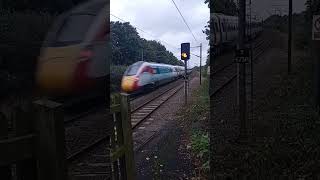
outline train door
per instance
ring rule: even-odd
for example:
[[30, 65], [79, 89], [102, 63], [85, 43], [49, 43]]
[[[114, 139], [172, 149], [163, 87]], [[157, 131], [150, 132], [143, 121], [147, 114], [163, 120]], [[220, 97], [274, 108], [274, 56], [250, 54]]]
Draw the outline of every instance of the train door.
[[153, 70], [152, 78], [151, 79], [152, 83], [157, 84], [159, 83], [159, 74], [160, 76], [159, 68], [156, 66], [151, 66], [151, 67]]
[[159, 72], [158, 80], [159, 84], [164, 84], [166, 81], [166, 71], [164, 67], [162, 66], [160, 66], [159, 68], [158, 66]]
[[165, 78], [165, 83], [166, 83], [170, 82], [171, 78], [171, 74], [170, 69], [169, 67], [163, 67]]

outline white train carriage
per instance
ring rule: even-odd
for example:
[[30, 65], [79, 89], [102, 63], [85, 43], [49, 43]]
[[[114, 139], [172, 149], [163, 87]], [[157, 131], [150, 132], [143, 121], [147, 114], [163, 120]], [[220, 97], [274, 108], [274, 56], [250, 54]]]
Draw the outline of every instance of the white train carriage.
[[[212, 52], [216, 55], [220, 54], [223, 49], [228, 46], [233, 46], [237, 45], [235, 44], [238, 38], [238, 17], [236, 16], [228, 16], [223, 14], [217, 13], [212, 13], [211, 16], [211, 26], [212, 24], [211, 31], [211, 41], [213, 48], [214, 46], [214, 52]], [[250, 29], [249, 19], [247, 20], [246, 37], [247, 41], [250, 34], [251, 32], [252, 38], [256, 38], [262, 30], [262, 22], [257, 19], [252, 19], [251, 23], [251, 27]]]
[[184, 71], [182, 66], [176, 66], [165, 64], [155, 63], [140, 61], [135, 63], [128, 67], [123, 76], [121, 86], [122, 91], [129, 93], [134, 93], [143, 91], [145, 89], [153, 89], [158, 86], [172, 81], [178, 78]]

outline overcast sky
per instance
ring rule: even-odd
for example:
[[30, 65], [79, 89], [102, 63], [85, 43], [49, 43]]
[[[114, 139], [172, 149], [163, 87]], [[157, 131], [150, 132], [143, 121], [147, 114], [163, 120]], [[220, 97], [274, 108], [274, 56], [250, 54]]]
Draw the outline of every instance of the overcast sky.
[[[185, 18], [197, 40], [195, 41], [179, 14], [171, 0], [111, 0], [111, 14], [131, 23], [131, 25], [135, 26], [147, 32], [148, 33], [143, 32], [138, 29], [139, 35], [144, 38], [150, 40], [161, 40], [163, 45], [170, 51], [174, 53], [179, 60], [180, 58], [180, 44], [184, 42], [190, 42], [192, 46], [198, 46], [201, 42], [203, 45], [203, 57], [202, 64], [205, 64], [207, 56], [208, 42], [205, 34], [201, 32], [207, 24], [210, 16], [210, 11], [206, 3], [205, 5], [203, 0], [174, 0]], [[275, 9], [281, 8], [283, 14], [286, 14], [288, 9], [288, 0], [252, 0], [252, 6], [253, 14], [265, 18], [271, 14], [275, 13]], [[294, 12], [300, 12], [305, 9], [305, 0], [293, 0], [293, 6]], [[199, 58], [191, 55], [190, 64], [191, 67], [199, 64]], [[200, 51], [199, 48], [192, 48], [191, 53], [198, 55]], [[119, 21], [116, 17], [110, 16], [112, 21]]]
[[[150, 40], [152, 39], [165, 41], [167, 43], [161, 42], [168, 50], [175, 54], [178, 59], [180, 59], [180, 44], [186, 42], [191, 42], [191, 47], [198, 46], [202, 43], [203, 47], [203, 57], [202, 64], [205, 64], [207, 56], [208, 42], [206, 39], [206, 35], [201, 31], [205, 29], [210, 16], [208, 5], [204, 4], [204, 0], [174, 0], [191, 29], [197, 41], [196, 42], [185, 24], [171, 0], [111, 0], [111, 14], [131, 23], [131, 25], [135, 26], [147, 32], [146, 34], [137, 29], [141, 37]], [[191, 55], [190, 66], [199, 65], [199, 58]], [[200, 49], [198, 48], [192, 48], [190, 52], [199, 56]], [[115, 21], [119, 20], [110, 15], [111, 21]]]

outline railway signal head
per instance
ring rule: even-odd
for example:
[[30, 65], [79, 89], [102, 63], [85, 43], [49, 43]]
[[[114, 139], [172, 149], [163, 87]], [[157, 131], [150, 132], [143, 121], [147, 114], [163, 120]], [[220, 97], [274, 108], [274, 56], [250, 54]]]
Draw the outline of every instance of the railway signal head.
[[182, 43], [181, 46], [181, 60], [186, 60], [190, 59], [190, 43]]

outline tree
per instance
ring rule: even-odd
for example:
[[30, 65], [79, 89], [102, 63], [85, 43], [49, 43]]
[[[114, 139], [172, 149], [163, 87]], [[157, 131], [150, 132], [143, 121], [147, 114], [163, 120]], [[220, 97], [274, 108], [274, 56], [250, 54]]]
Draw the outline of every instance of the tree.
[[205, 0], [205, 2], [212, 11], [212, 12], [217, 13], [222, 13], [226, 15], [230, 15], [233, 16], [237, 14], [237, 7], [233, 0]]
[[136, 29], [127, 22], [123, 23], [116, 21], [118, 22], [111, 22], [111, 28], [112, 60], [112, 64], [117, 65], [129, 65], [142, 60], [142, 51], [143, 53], [143, 61], [163, 63], [177, 65], [183, 65], [183, 63], [176, 58], [172, 53], [166, 50], [165, 46], [158, 42], [154, 40], [147, 40], [140, 37]]

